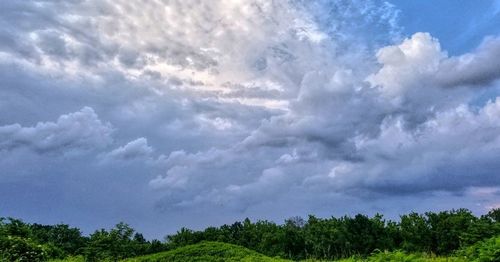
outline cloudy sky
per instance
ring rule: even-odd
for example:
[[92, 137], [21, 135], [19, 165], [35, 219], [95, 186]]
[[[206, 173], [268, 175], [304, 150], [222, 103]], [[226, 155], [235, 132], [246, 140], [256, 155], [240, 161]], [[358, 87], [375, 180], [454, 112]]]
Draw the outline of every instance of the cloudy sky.
[[382, 212], [392, 219], [403, 213], [466, 207], [480, 214], [500, 205], [500, 78], [500, 1], [433, 0], [419, 1], [389, 0], [150, 0], [5, 0], [0, 2], [0, 216], [12, 216], [39, 223], [68, 223], [82, 228], [86, 232], [125, 221], [149, 237], [160, 238], [184, 226], [197, 229], [244, 219], [268, 219], [280, 222], [291, 216], [313, 214], [324, 216]]

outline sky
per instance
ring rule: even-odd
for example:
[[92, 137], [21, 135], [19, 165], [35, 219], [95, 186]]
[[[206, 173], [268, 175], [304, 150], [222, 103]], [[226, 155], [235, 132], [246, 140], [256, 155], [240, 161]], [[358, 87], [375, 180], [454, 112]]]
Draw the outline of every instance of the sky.
[[313, 214], [322, 217], [382, 213], [392, 220], [407, 212], [467, 208], [480, 215], [500, 204], [500, 1], [430, 0], [414, 1], [384, 0], [160, 0], [152, 1], [130, 0], [9, 0], [0, 2], [0, 216], [9, 216], [44, 224], [65, 223], [79, 227], [86, 233], [124, 221], [150, 238], [161, 238], [183, 227], [197, 229], [229, 223], [246, 218], [271, 220], [280, 223], [289, 217]]

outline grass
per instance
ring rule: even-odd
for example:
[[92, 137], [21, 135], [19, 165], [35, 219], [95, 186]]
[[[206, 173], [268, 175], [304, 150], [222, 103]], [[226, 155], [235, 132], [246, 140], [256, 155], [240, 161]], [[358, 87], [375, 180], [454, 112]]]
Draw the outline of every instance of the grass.
[[376, 253], [364, 259], [356, 258], [351, 258], [337, 261], [340, 262], [387, 262], [391, 261], [406, 262], [466, 262], [468, 261], [457, 257], [439, 257], [431, 255], [418, 253], [414, 253], [410, 254], [400, 251], [394, 251], [392, 252], [382, 252]]
[[272, 258], [240, 246], [225, 243], [213, 242], [202, 242], [203, 243], [178, 248], [173, 250], [145, 256], [127, 259], [123, 261], [130, 262], [227, 262], [239, 261], [244, 262], [288, 262], [290, 261], [278, 258]]

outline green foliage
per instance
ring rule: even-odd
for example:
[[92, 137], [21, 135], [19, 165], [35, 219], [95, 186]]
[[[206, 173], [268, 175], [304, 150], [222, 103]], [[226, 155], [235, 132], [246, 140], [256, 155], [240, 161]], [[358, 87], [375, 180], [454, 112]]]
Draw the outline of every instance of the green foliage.
[[488, 216], [484, 216], [480, 218], [475, 217], [470, 211], [463, 209], [447, 211], [436, 213], [428, 212], [424, 215], [413, 213], [401, 217], [400, 228], [402, 239], [401, 249], [410, 252], [428, 252], [438, 254], [449, 254], [463, 246], [469, 245], [499, 233], [497, 222]]
[[277, 258], [270, 258], [256, 252], [240, 246], [225, 243], [213, 242], [203, 242], [195, 245], [190, 245], [173, 250], [151, 255], [135, 258], [124, 260], [130, 262], [160, 262], [164, 261], [173, 262], [179, 261], [180, 262], [216, 262], [225, 261], [229, 262], [233, 261], [260, 262], [273, 262], [288, 261]]
[[500, 208], [498, 208], [490, 210], [486, 216], [485, 217], [490, 219], [494, 221], [495, 222], [500, 222]]
[[29, 239], [24, 238], [15, 236], [2, 236], [0, 239], [0, 261], [33, 261], [31, 262], [46, 261], [49, 256], [49, 248], [45, 246], [38, 244], [33, 241]]
[[300, 218], [289, 219], [282, 225], [277, 225], [271, 222], [261, 221], [254, 223], [247, 219], [243, 223], [239, 222], [217, 228], [211, 227], [203, 231], [194, 231], [183, 228], [176, 234], [166, 237], [167, 243], [170, 248], [175, 248], [206, 241], [218, 241], [240, 245], [272, 257], [276, 256], [296, 260], [313, 258], [329, 260], [349, 257], [354, 255], [366, 257], [378, 250], [386, 251], [399, 250], [416, 253], [431, 253], [441, 255], [450, 254], [461, 247], [467, 246], [492, 236], [500, 234], [498, 218], [498, 212], [494, 210], [478, 219], [470, 211], [463, 209], [435, 213], [429, 212], [422, 214], [413, 213], [402, 216], [400, 222], [388, 221], [378, 214], [371, 218], [363, 215], [357, 215], [353, 217], [329, 218], [325, 219], [310, 216], [306, 222]]
[[355, 262], [355, 261], [378, 262], [392, 261], [411, 262], [485, 262], [500, 261], [500, 235], [477, 243], [471, 246], [463, 248], [455, 252], [454, 256], [440, 257], [427, 253], [406, 253], [402, 251], [386, 252], [377, 252], [364, 259], [360, 258], [352, 258], [340, 261], [346, 262], [350, 261]]
[[49, 261], [51, 262], [84, 262], [86, 261], [84, 256], [83, 255], [80, 255], [76, 256], [69, 256], [63, 259], [55, 259]]
[[30, 227], [19, 219], [9, 218], [0, 218], [0, 226], [1, 228], [0, 233], [5, 234], [3, 235], [15, 236], [23, 238], [28, 238], [30, 235]]
[[53, 225], [47, 225], [33, 224], [29, 226], [30, 236], [38, 242], [43, 243], [49, 243], [55, 247], [61, 250], [62, 256], [73, 254], [81, 254], [83, 248], [86, 244], [87, 239], [83, 237], [81, 231], [76, 228], [70, 228], [68, 225], [60, 224], [52, 226]]
[[[139, 233], [125, 223], [120, 223], [110, 230], [101, 229], [88, 236], [82, 236], [81, 231], [63, 224], [51, 225], [29, 224], [17, 219], [7, 218], [0, 218], [0, 244], [1, 260], [12, 261], [40, 261], [67, 258], [71, 261], [113, 261], [171, 250], [160, 254], [178, 254], [175, 252], [200, 252], [194, 257], [200, 257], [204, 251], [213, 261], [218, 255], [232, 257], [233, 253], [219, 252], [220, 243], [216, 247], [206, 243], [221, 242], [236, 245], [251, 251], [262, 256], [279, 257], [297, 261], [307, 259], [330, 260], [350, 258], [351, 261], [442, 261], [441, 256], [457, 255], [448, 261], [459, 261], [464, 259], [470, 261], [500, 261], [498, 256], [500, 229], [500, 210], [496, 209], [480, 217], [475, 216], [468, 210], [460, 209], [440, 212], [414, 213], [402, 216], [399, 222], [384, 219], [380, 213], [372, 217], [364, 215], [324, 218], [309, 216], [307, 220], [297, 217], [286, 220], [282, 225], [267, 221], [259, 221], [253, 222], [248, 219], [219, 227], [210, 227], [202, 231], [194, 231], [184, 227], [175, 234], [167, 236], [164, 243], [157, 240], [148, 241]], [[203, 251], [194, 251], [200, 247]]]
[[465, 262], [467, 261], [456, 257], [438, 257], [424, 253], [406, 253], [402, 251], [395, 251], [393, 252], [381, 252], [374, 254], [366, 259], [366, 261], [373, 262], [386, 262], [390, 261], [409, 262]]
[[402, 240], [402, 248], [407, 251], [412, 252], [430, 252], [431, 238], [432, 240], [430, 227], [426, 218], [422, 215], [415, 213], [410, 214], [401, 216], [400, 228], [401, 232]]
[[432, 213], [430, 212], [426, 213], [431, 235], [431, 252], [438, 254], [449, 254], [460, 247], [460, 238], [463, 233], [468, 231], [471, 226], [477, 219], [470, 211], [463, 209], [449, 212], [448, 211], [436, 213]]
[[480, 262], [500, 261], [500, 236], [496, 236], [481, 242], [476, 243], [473, 245], [462, 249], [457, 252], [458, 256], [459, 256], [467, 260], [467, 261]]
[[488, 216], [482, 216], [469, 226], [468, 230], [462, 232], [460, 236], [461, 246], [469, 246], [478, 242], [484, 239], [500, 234], [500, 223], [498, 223], [493, 220]]
[[134, 233], [135, 231], [131, 227], [124, 223], [119, 223], [111, 230], [109, 232], [103, 229], [96, 231], [92, 234], [90, 236], [88, 244], [85, 248], [84, 253], [86, 261], [115, 261], [129, 257], [132, 257], [164, 250], [163, 245], [157, 241], [147, 242], [140, 233]]
[[[18, 219], [8, 218], [0, 218], [0, 244], [4, 249], [3, 256], [19, 256], [19, 249], [31, 249], [30, 253], [42, 254], [44, 255], [37, 255], [37, 259], [56, 258], [62, 258], [68, 255], [77, 254], [81, 248], [85, 245], [85, 239], [81, 234], [80, 230], [76, 228], [71, 228], [66, 225], [57, 225], [53, 226], [34, 224], [28, 224]], [[29, 258], [31, 260], [36, 258]]]
[[29, 224], [17, 219], [9, 218], [0, 218], [0, 261], [45, 261], [48, 259], [61, 259], [69, 257], [73, 259], [68, 261], [79, 261], [83, 259], [86, 261], [115, 261], [123, 258], [159, 252], [165, 250], [165, 245], [157, 240], [149, 242], [139, 233], [134, 234], [135, 230], [123, 223], [119, 223], [116, 227], [109, 231], [103, 230], [97, 231], [88, 238], [83, 236], [78, 228], [70, 228], [67, 224], [51, 225]]

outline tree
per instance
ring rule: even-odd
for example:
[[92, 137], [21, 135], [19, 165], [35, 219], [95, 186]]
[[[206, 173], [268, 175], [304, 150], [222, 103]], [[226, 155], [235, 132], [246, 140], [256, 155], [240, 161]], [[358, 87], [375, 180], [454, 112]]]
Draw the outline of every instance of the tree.
[[491, 210], [490, 210], [486, 216], [487, 217], [491, 219], [495, 222], [496, 222], [500, 223], [500, 208], [496, 208]]
[[429, 226], [425, 217], [417, 213], [410, 213], [410, 214], [401, 216], [401, 220], [400, 224], [402, 241], [402, 247], [405, 251], [412, 252], [427, 252], [431, 251], [431, 243], [432, 239], [431, 232]]
[[117, 261], [121, 259], [142, 254], [137, 248], [136, 244], [132, 239], [135, 230], [128, 225], [121, 222], [108, 232], [103, 229], [96, 231], [91, 235], [86, 249], [84, 253], [88, 261], [95, 261], [110, 260]]
[[82, 253], [87, 240], [84, 236], [83, 238], [81, 231], [77, 228], [72, 228], [67, 225], [63, 224], [53, 225], [55, 226], [47, 225], [33, 224], [29, 226], [31, 232], [30, 234], [32, 238], [38, 242], [43, 243], [48, 243], [58, 248], [63, 252], [62, 257], [69, 255], [77, 255]]
[[204, 239], [198, 237], [203, 235], [199, 233], [197, 235], [194, 231], [183, 227], [180, 231], [177, 231], [177, 233], [173, 235], [170, 235], [166, 237], [166, 241], [169, 248], [174, 248], [181, 247], [186, 245], [195, 244], [199, 242]]
[[302, 218], [298, 217], [294, 217], [289, 219], [285, 221], [285, 225], [283, 227], [284, 234], [283, 241], [284, 249], [287, 258], [297, 260], [306, 258], [306, 254], [305, 237], [303, 229], [305, 222]]
[[461, 236], [470, 229], [472, 224], [477, 220], [469, 210], [463, 209], [458, 209], [460, 210], [445, 211], [437, 213], [429, 212], [426, 213], [428, 223], [431, 233], [432, 241], [431, 252], [438, 254], [448, 254], [460, 247]]

